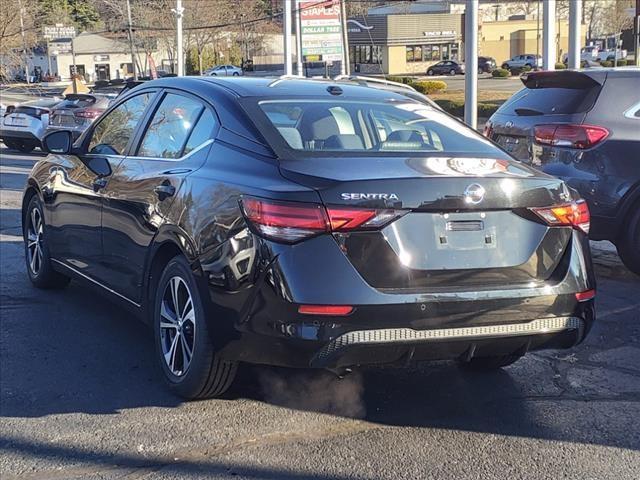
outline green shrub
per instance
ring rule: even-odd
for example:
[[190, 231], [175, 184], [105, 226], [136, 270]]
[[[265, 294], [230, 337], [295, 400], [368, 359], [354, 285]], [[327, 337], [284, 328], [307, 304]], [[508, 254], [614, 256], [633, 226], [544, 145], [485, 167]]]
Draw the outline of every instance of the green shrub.
[[410, 84], [414, 89], [423, 94], [427, 95], [441, 92], [447, 89], [447, 85], [444, 81], [432, 80], [421, 80], [419, 81], [415, 81]]
[[528, 65], [524, 65], [526, 66], [522, 67], [522, 71], [524, 72], [528, 72], [532, 70], [532, 67]]
[[560, 62], [556, 62], [555, 65], [555, 69], [558, 70], [563, 70], [567, 68], [567, 67], [564, 63]]
[[492, 71], [492, 76], [496, 78], [505, 78], [509, 76], [510, 75], [510, 71], [506, 69], [498, 68]]
[[628, 61], [625, 59], [619, 59], [617, 63], [618, 66], [626, 66], [628, 65]]
[[407, 84], [411, 84], [413, 81], [411, 77], [403, 76], [388, 76], [387, 75], [386, 80], [398, 83]]
[[[447, 112], [457, 117], [464, 117], [464, 102], [452, 100], [436, 100], [436, 103]], [[493, 115], [499, 107], [501, 102], [480, 102], [477, 109], [478, 117], [487, 118]]]
[[608, 61], [603, 61], [599, 64], [603, 67], [613, 67], [613, 63], [614, 62], [606, 60]]

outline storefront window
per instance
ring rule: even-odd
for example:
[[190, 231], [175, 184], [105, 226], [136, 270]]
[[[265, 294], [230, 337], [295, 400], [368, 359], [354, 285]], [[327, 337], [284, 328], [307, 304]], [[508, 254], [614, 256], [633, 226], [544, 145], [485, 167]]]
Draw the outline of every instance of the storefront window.
[[458, 49], [457, 44], [432, 44], [428, 45], [414, 45], [406, 47], [406, 62], [427, 62], [453, 59], [458, 58], [452, 55], [457, 55]]
[[350, 46], [351, 62], [358, 64], [375, 64], [380, 63], [382, 54], [382, 47], [377, 45], [356, 45], [351, 47]]

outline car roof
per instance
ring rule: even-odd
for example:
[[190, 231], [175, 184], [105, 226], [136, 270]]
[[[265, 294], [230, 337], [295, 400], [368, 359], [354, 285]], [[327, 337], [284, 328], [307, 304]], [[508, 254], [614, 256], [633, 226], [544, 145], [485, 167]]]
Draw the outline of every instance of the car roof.
[[[407, 97], [389, 90], [383, 90], [344, 81], [336, 81], [325, 79], [309, 79], [293, 77], [268, 78], [260, 77], [225, 78], [209, 77], [190, 77], [199, 82], [208, 83], [225, 88], [239, 97], [293, 97], [306, 96], [311, 97], [342, 98], [353, 97], [386, 100], [392, 98], [398, 100], [407, 100]], [[329, 91], [330, 87], [338, 87], [341, 91], [341, 95], [333, 95]], [[185, 76], [181, 79], [172, 79], [179, 81], [186, 81]]]

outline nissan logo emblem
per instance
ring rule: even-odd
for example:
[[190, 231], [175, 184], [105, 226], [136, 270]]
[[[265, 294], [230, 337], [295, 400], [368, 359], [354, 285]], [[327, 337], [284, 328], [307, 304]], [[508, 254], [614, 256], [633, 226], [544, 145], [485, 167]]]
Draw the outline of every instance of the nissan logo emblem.
[[471, 184], [465, 189], [464, 194], [465, 203], [475, 204], [479, 204], [484, 198], [485, 192], [486, 194], [485, 188], [478, 184]]
[[514, 125], [512, 121], [508, 121], [505, 123], [505, 127], [507, 128], [511, 128]]

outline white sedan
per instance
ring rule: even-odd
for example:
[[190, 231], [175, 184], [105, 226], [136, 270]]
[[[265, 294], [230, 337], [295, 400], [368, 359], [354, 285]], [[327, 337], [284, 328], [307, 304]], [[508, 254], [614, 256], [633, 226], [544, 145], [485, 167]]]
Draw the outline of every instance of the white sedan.
[[204, 75], [211, 76], [240, 76], [244, 74], [241, 68], [236, 66], [230, 65], [220, 65], [207, 70], [204, 73]]

